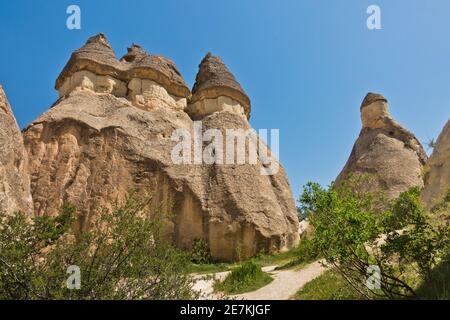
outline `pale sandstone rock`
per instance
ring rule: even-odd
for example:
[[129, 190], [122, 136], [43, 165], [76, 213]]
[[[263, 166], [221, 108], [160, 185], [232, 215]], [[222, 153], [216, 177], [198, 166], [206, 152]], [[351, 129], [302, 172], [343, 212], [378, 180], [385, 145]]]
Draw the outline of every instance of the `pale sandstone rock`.
[[125, 82], [121, 81], [110, 76], [105, 76], [97, 75], [87, 70], [84, 70], [76, 72], [66, 79], [62, 85], [58, 90], [61, 97], [67, 95], [71, 92], [75, 90], [90, 90], [95, 92], [104, 93], [109, 93], [119, 97], [126, 97], [127, 93], [127, 86]]
[[174, 96], [169, 94], [164, 87], [160, 85], [157, 82], [147, 79], [132, 78], [128, 84], [129, 94], [128, 96], [134, 105], [145, 110], [151, 110], [152, 108], [167, 107], [183, 110], [187, 107], [187, 100], [186, 98]]
[[0, 211], [10, 214], [17, 211], [21, 211], [27, 214], [31, 214], [32, 210], [32, 202], [30, 190], [30, 182], [27, 170], [27, 155], [23, 143], [22, 135], [14, 117], [12, 111], [2, 87], [0, 85]]
[[378, 94], [369, 93], [365, 98], [361, 106], [361, 115], [363, 127], [344, 168], [336, 179], [336, 186], [338, 186], [352, 174], [370, 174], [373, 178], [370, 185], [364, 186], [366, 191], [384, 190], [389, 199], [395, 198], [402, 192], [414, 186], [423, 186], [422, 173], [427, 157], [420, 143], [413, 134], [402, 127], [393, 119], [389, 113], [387, 99]]
[[244, 109], [239, 102], [229, 97], [225, 96], [218, 96], [217, 98], [211, 99], [207, 99], [207, 98], [195, 101], [194, 103], [189, 104], [187, 110], [186, 110], [193, 119], [197, 119], [201, 118], [206, 115], [221, 111], [228, 111], [239, 115], [243, 118], [247, 118], [247, 116]]
[[422, 194], [422, 199], [428, 208], [430, 208], [442, 200], [442, 199], [450, 189], [450, 120], [449, 120], [440, 134], [436, 142], [435, 148], [426, 165], [425, 181], [425, 185]]
[[[171, 158], [171, 151], [177, 143], [170, 138], [175, 129], [184, 129], [193, 135], [194, 123], [185, 110], [190, 93], [182, 90], [184, 82], [173, 64], [163, 57], [151, 58], [138, 46], [134, 45], [122, 61], [114, 60], [111, 48], [103, 35], [89, 40], [80, 57], [74, 54], [58, 79], [56, 87], [61, 88], [68, 79], [84, 71], [85, 84], [70, 86], [56, 104], [24, 130], [24, 138], [29, 157], [32, 190], [36, 214], [55, 214], [64, 200], [72, 203], [78, 208], [77, 231], [88, 230], [98, 211], [103, 207], [110, 209], [114, 203], [123, 201], [131, 189], [154, 195], [154, 204], [172, 203], [172, 211], [167, 205], [163, 209], [173, 214], [168, 225], [169, 232], [178, 246], [189, 248], [195, 239], [206, 239], [215, 259], [229, 261], [250, 256], [262, 251], [286, 250], [298, 243], [298, 223], [294, 202], [286, 176], [282, 168], [273, 176], [260, 175], [262, 163], [238, 165], [175, 165]], [[214, 90], [222, 95], [214, 97], [209, 90], [207, 99], [217, 99], [215, 112], [209, 109], [203, 119], [203, 129], [250, 128], [247, 118], [242, 116], [242, 109], [250, 114], [250, 102], [239, 108], [244, 93], [235, 94], [240, 100], [230, 97], [229, 82], [223, 81], [224, 87], [216, 86]], [[127, 84], [127, 97], [115, 93], [114, 86], [98, 86], [98, 77], [109, 76]], [[196, 103], [204, 100], [201, 90], [197, 90]], [[227, 79], [233, 76], [227, 71]], [[98, 87], [108, 87], [99, 91]]]

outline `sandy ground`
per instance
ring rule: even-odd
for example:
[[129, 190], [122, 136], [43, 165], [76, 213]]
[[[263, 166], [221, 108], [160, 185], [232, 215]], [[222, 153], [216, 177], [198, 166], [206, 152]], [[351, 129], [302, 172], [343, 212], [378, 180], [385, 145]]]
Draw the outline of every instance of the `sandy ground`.
[[[271, 283], [255, 291], [245, 293], [237, 295], [231, 296], [229, 298], [234, 299], [257, 300], [286, 300], [290, 298], [307, 283], [322, 274], [326, 269], [317, 261], [306, 266], [298, 270], [275, 270], [276, 266], [263, 267], [263, 271], [268, 272], [274, 279]], [[196, 280], [194, 285], [194, 289], [201, 292], [201, 299], [220, 299], [224, 296], [214, 292], [213, 288], [214, 278], [216, 279], [223, 280], [229, 272], [220, 272], [218, 273], [208, 275], [196, 276]]]

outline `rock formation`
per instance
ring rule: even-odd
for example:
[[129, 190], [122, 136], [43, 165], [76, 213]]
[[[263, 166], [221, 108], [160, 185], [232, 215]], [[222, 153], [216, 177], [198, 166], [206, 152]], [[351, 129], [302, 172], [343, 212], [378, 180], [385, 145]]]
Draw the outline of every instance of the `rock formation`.
[[422, 194], [422, 199], [428, 208], [430, 208], [444, 197], [450, 189], [450, 120], [449, 120], [440, 134], [436, 142], [433, 152], [426, 165], [424, 182], [425, 180], [425, 185]]
[[[298, 220], [295, 205], [284, 170], [280, 165], [278, 173], [270, 175], [260, 174], [265, 168], [265, 164], [258, 160], [255, 164], [246, 163], [240, 164], [213, 164], [204, 166], [206, 193], [208, 197], [206, 205], [210, 213], [209, 226], [212, 231], [210, 236], [214, 238], [212, 246], [213, 251], [220, 252], [225, 256], [233, 255], [238, 245], [242, 247], [245, 256], [247, 250], [255, 245], [261, 248], [288, 248], [298, 243]], [[250, 100], [234, 77], [229, 71], [221, 59], [208, 53], [200, 64], [195, 84], [192, 91], [192, 99], [186, 111], [194, 118], [202, 121], [203, 130], [218, 129], [222, 131], [222, 136], [226, 136], [226, 131], [232, 129], [243, 132], [247, 132], [252, 129], [247, 119], [250, 115]], [[226, 159], [226, 154], [229, 150], [229, 144], [222, 150], [216, 150], [216, 156]], [[241, 234], [238, 242], [233, 234]], [[249, 154], [248, 149], [245, 156]]]
[[0, 87], [0, 211], [8, 213], [19, 211], [29, 214], [32, 212], [32, 203], [30, 189], [30, 183], [27, 168], [27, 157], [21, 133], [14, 117], [12, 113], [11, 108], [1, 85]]
[[244, 118], [250, 118], [250, 100], [234, 77], [226, 67], [220, 58], [208, 53], [202, 61], [199, 67], [199, 71], [196, 77], [196, 81], [192, 90], [193, 95], [188, 108], [189, 115], [194, 118], [201, 118], [205, 115], [210, 114], [223, 109], [240, 115]]
[[369, 93], [362, 102], [360, 110], [363, 127], [344, 168], [335, 181], [338, 186], [352, 174], [368, 174], [372, 176], [371, 184], [364, 186], [366, 191], [384, 190], [389, 199], [395, 198], [402, 192], [413, 186], [423, 186], [422, 169], [428, 158], [421, 145], [414, 135], [402, 127], [390, 116], [387, 99], [379, 94]]
[[173, 139], [173, 133], [180, 130], [195, 136], [196, 125], [193, 118], [202, 120], [202, 131], [213, 128], [223, 131], [229, 128], [249, 128], [250, 100], [219, 58], [209, 55], [202, 61], [192, 97], [188, 88], [173, 62], [166, 58], [149, 54], [138, 45], [133, 45], [122, 59], [117, 59], [104, 35], [100, 34], [89, 39], [83, 47], [75, 51], [55, 83], [61, 97], [52, 107], [24, 130], [24, 140], [28, 154], [35, 214], [55, 214], [64, 201], [72, 202], [78, 209], [77, 227], [80, 231], [88, 229], [97, 212], [103, 208], [111, 209], [114, 203], [123, 201], [130, 190], [152, 194], [155, 205], [163, 202], [172, 215], [169, 230], [177, 246], [189, 248], [196, 239], [206, 239], [214, 259], [231, 261], [239, 256], [246, 257], [262, 251], [282, 250], [296, 245], [298, 240], [298, 224], [294, 202], [283, 168], [273, 175], [262, 175], [261, 170], [267, 167], [267, 163], [225, 165], [198, 163], [178, 164], [173, 161], [172, 152], [179, 142]]

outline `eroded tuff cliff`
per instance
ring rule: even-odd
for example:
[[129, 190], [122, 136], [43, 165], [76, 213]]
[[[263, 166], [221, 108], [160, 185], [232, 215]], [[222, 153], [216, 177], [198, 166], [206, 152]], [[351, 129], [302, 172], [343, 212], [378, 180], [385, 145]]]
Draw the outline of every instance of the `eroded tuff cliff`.
[[19, 211], [29, 214], [32, 212], [32, 203], [30, 189], [30, 182], [27, 170], [27, 157], [23, 142], [22, 136], [2, 86], [0, 86], [0, 211], [8, 213]]
[[344, 168], [336, 180], [337, 187], [352, 174], [368, 174], [372, 177], [369, 184], [364, 186], [366, 191], [384, 190], [389, 199], [395, 198], [402, 192], [414, 186], [423, 186], [422, 174], [424, 165], [427, 161], [427, 157], [420, 143], [413, 134], [398, 124], [391, 116], [389, 112], [387, 99], [380, 94], [370, 93], [364, 98], [360, 108], [362, 123], [362, 128], [358, 138], [354, 145], [350, 156]]
[[425, 185], [422, 194], [422, 199], [428, 208], [429, 208], [441, 201], [450, 189], [450, 120], [449, 120], [440, 134], [436, 142], [433, 152], [426, 165], [425, 174]]
[[220, 59], [209, 55], [202, 61], [192, 97], [188, 88], [173, 62], [166, 58], [149, 54], [139, 46], [133, 45], [121, 60], [117, 59], [104, 35], [100, 34], [89, 39], [85, 45], [74, 53], [55, 83], [61, 97], [56, 104], [24, 130], [24, 142], [29, 155], [32, 194], [36, 214], [55, 214], [64, 200], [73, 203], [78, 209], [77, 225], [80, 231], [87, 229], [98, 211], [104, 207], [110, 209], [114, 203], [123, 201], [130, 189], [153, 194], [155, 203], [171, 203], [173, 216], [169, 229], [177, 246], [189, 248], [195, 239], [205, 239], [208, 243], [213, 257], [220, 260], [235, 260], [239, 253], [242, 258], [263, 251], [284, 250], [298, 243], [298, 224], [294, 202], [286, 176], [282, 168], [275, 175], [262, 175], [260, 170], [268, 165], [260, 162], [253, 164], [175, 164], [171, 156], [172, 151], [178, 142], [172, 139], [173, 131], [182, 129], [194, 135], [194, 118], [202, 121], [202, 131], [213, 128], [223, 132], [228, 128], [249, 128], [250, 100]]

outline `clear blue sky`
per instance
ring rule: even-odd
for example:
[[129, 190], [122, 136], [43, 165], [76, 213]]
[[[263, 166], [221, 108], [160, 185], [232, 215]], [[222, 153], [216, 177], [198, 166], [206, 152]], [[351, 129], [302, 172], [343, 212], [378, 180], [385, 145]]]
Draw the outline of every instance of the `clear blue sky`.
[[[311, 180], [326, 184], [333, 180], [344, 165], [361, 127], [359, 111], [360, 103], [367, 91], [381, 92], [389, 99], [392, 113], [398, 121], [415, 133], [422, 143], [437, 136], [450, 115], [450, 1], [446, 0], [327, 0], [216, 0], [116, 1], [112, 0], [66, 1], [0, 1], [0, 83], [4, 86], [20, 126], [24, 127], [47, 109], [58, 98], [53, 84], [72, 52], [83, 44], [88, 37], [99, 32], [106, 33], [117, 55], [121, 57], [132, 42], [140, 44], [150, 52], [164, 55], [174, 60], [188, 84], [192, 86], [200, 59], [209, 51], [222, 57], [252, 100], [252, 125], [256, 128], [280, 128], [281, 161], [286, 169], [295, 197], [300, 193], [302, 185]], [[369, 31], [366, 26], [366, 8], [372, 4], [380, 5], [382, 15], [382, 30]], [[74, 3], [81, 7], [81, 30], [67, 30], [66, 25], [66, 7]]]

